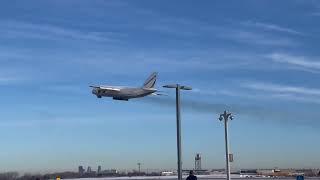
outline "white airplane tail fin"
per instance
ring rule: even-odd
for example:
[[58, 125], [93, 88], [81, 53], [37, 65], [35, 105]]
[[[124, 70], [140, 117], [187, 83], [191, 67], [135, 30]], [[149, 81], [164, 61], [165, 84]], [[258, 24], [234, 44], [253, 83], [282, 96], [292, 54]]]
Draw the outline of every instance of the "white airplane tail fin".
[[153, 88], [155, 85], [157, 76], [157, 72], [153, 72], [148, 78], [143, 85], [143, 88]]

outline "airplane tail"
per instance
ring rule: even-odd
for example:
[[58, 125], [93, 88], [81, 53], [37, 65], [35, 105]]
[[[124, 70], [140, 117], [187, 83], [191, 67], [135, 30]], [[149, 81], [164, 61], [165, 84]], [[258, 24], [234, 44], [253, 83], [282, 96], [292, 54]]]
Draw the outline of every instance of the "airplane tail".
[[157, 76], [157, 72], [153, 72], [148, 78], [143, 85], [143, 88], [153, 88], [155, 85]]

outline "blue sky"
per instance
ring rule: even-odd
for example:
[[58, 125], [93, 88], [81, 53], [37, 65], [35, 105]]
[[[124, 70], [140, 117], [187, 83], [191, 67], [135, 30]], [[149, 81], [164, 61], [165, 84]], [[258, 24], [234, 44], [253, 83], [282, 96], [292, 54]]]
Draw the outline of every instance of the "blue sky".
[[0, 84], [1, 104], [0, 139], [2, 144], [0, 155], [0, 171], [37, 171], [75, 170], [79, 164], [96, 168], [98, 164], [105, 168], [134, 169], [138, 160], [151, 169], [173, 169], [176, 164], [174, 93], [167, 89], [168, 97], [150, 97], [125, 102], [113, 101], [107, 98], [98, 99], [92, 95], [89, 85], [98, 84], [140, 86], [152, 71], [160, 72], [157, 86], [177, 82], [194, 87], [192, 92], [183, 92], [183, 168], [192, 168], [194, 155], [202, 153], [204, 168], [224, 168], [224, 156], [223, 126], [216, 118], [225, 108], [235, 113], [235, 120], [230, 123], [230, 141], [235, 160], [232, 168], [299, 168], [319, 167], [320, 159], [316, 158], [320, 149], [318, 141], [320, 125], [319, 119], [320, 95], [319, 75], [320, 71], [319, 51], [320, 5], [319, 1], [223, 1], [134, 1], [70, 0], [32, 1], [0, 1]]

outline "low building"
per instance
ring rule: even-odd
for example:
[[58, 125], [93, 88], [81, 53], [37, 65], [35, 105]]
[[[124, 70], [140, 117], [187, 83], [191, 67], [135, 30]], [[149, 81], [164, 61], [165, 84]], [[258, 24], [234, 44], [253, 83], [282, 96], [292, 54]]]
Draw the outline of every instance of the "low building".
[[175, 173], [171, 171], [164, 171], [160, 173], [162, 177], [163, 176], [170, 176], [175, 175]]
[[246, 170], [243, 169], [241, 170], [240, 171], [240, 177], [244, 177], [249, 178], [250, 177], [254, 177], [258, 175], [257, 170], [258, 169], [244, 169]]
[[117, 176], [119, 174], [117, 170], [115, 169], [110, 169], [108, 170], [104, 170], [99, 173], [99, 175], [108, 176]]
[[303, 174], [301, 175], [312, 177], [313, 176], [317, 176], [319, 174], [318, 170], [312, 169], [300, 169], [295, 171], [297, 172], [295, 173]]
[[257, 172], [258, 176], [259, 175], [269, 176], [274, 174], [274, 169], [258, 169]]

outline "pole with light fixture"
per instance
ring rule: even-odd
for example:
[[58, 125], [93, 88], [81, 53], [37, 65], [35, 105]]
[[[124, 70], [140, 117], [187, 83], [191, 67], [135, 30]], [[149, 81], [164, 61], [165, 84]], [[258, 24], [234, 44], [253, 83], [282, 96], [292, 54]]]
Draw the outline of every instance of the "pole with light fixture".
[[177, 135], [177, 145], [178, 167], [177, 172], [178, 170], [178, 180], [182, 180], [182, 169], [181, 152], [181, 122], [180, 117], [181, 119], [180, 112], [180, 90], [192, 90], [192, 88], [187, 86], [182, 86], [179, 84], [175, 84], [171, 85], [166, 85], [162, 87], [167, 88], [175, 88], [176, 90], [176, 111]]
[[228, 180], [232, 179], [230, 177], [230, 168], [229, 155], [228, 138], [228, 119], [233, 120], [233, 118], [232, 114], [226, 111], [225, 110], [223, 114], [220, 114], [219, 120], [221, 121], [224, 120], [225, 132], [225, 141], [226, 157], [226, 168], [227, 180]]

